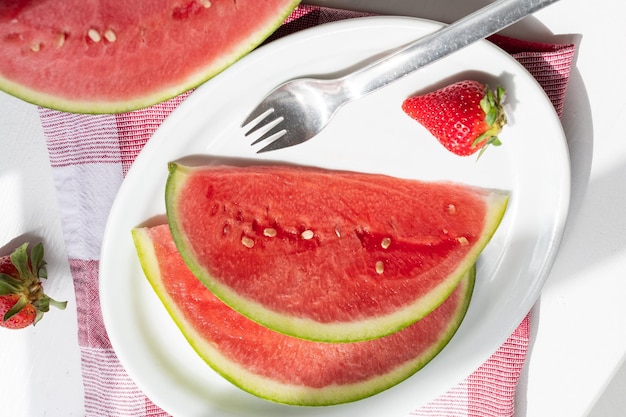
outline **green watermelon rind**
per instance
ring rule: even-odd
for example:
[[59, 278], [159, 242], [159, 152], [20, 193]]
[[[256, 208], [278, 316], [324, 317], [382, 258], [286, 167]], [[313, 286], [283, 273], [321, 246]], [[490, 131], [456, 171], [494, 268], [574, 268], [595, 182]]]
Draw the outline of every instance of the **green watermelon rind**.
[[184, 261], [195, 276], [220, 299], [236, 311], [261, 324], [281, 333], [304, 339], [326, 342], [351, 342], [378, 338], [398, 331], [414, 323], [431, 312], [449, 296], [462, 278], [473, 266], [499, 226], [507, 208], [509, 195], [505, 191], [493, 190], [487, 197], [488, 212], [485, 218], [489, 220], [485, 225], [483, 233], [462, 263], [426, 297], [385, 316], [353, 322], [329, 323], [320, 323], [310, 319], [290, 316], [269, 310], [259, 303], [241, 296], [212, 277], [193, 256], [188, 240], [180, 228], [177, 219], [177, 195], [185, 181], [197, 168], [170, 162], [168, 179], [166, 185], [166, 211], [169, 225], [175, 243]]
[[469, 307], [473, 292], [475, 280], [475, 266], [471, 267], [464, 275], [458, 285], [465, 285], [462, 301], [451, 318], [445, 331], [440, 334], [436, 343], [423, 353], [386, 374], [380, 375], [358, 383], [347, 385], [335, 385], [322, 388], [314, 388], [284, 384], [253, 373], [244, 367], [229, 360], [198, 332], [193, 328], [193, 324], [184, 319], [184, 315], [167, 292], [163, 284], [156, 256], [151, 239], [145, 228], [132, 229], [132, 234], [142, 269], [151, 286], [172, 319], [194, 351], [213, 370], [235, 386], [262, 399], [283, 404], [302, 406], [328, 406], [357, 401], [380, 393], [404, 381], [416, 373], [437, 356], [448, 344], [455, 334], [463, 321]]
[[230, 53], [223, 56], [220, 60], [212, 61], [207, 65], [197, 71], [187, 79], [178, 82], [169, 87], [132, 99], [126, 99], [119, 101], [94, 101], [66, 99], [57, 95], [45, 93], [13, 81], [0, 75], [0, 90], [29, 103], [56, 110], [74, 113], [93, 114], [113, 114], [127, 112], [144, 108], [165, 101], [197, 87], [220, 73], [256, 48], [276, 30], [299, 4], [301, 0], [292, 0], [281, 12], [277, 14], [275, 19], [252, 34]]

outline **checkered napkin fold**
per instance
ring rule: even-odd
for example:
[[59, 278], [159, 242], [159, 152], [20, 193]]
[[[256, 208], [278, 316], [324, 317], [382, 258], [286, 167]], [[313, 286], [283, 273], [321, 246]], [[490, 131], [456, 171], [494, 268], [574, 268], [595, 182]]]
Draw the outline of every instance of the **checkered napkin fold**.
[[[133, 160], [162, 121], [185, 99], [188, 93], [146, 109], [115, 115], [83, 115], [40, 109], [40, 117], [48, 148], [61, 214], [63, 231], [75, 288], [78, 317], [78, 331], [85, 395], [86, 416], [167, 416], [130, 379], [115, 355], [102, 320], [98, 290], [98, 270], [101, 241], [109, 210], [118, 189]], [[528, 315], [506, 342], [481, 366], [447, 393], [410, 414], [416, 416], [513, 416], [516, 389], [528, 349], [530, 319]], [[545, 90], [557, 111], [561, 115], [575, 48], [569, 44], [539, 44], [498, 36], [489, 39], [508, 52], [528, 69]], [[355, 12], [301, 5], [269, 40], [306, 28], [332, 21], [362, 16]]]

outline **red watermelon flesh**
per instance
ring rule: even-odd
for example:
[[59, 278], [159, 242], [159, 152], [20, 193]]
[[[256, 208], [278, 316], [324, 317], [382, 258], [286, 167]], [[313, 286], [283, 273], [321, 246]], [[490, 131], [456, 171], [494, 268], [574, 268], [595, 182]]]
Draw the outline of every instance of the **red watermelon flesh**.
[[371, 339], [392, 333], [413, 323], [429, 313], [447, 298], [462, 277], [472, 266], [498, 226], [506, 208], [508, 197], [507, 193], [448, 183], [430, 183], [379, 175], [285, 166], [256, 166], [244, 167], [222, 166], [190, 167], [172, 163], [166, 189], [166, 204], [168, 221], [178, 248], [190, 269], [212, 292], [237, 311], [279, 332], [311, 340], [342, 342]]
[[221, 71], [259, 44], [276, 29], [298, 4], [298, 0], [181, 0], [149, 0], [43, 1], [15, 0], [0, 2], [0, 89], [36, 104], [67, 111], [90, 113], [109, 113], [126, 111], [150, 105], [189, 90]]
[[216, 371], [237, 386], [260, 397], [282, 403], [302, 405], [329, 405], [353, 401], [373, 395], [394, 385], [414, 374], [442, 350], [455, 333], [465, 314], [471, 297], [474, 279], [474, 269], [470, 270], [451, 295], [434, 311], [416, 323], [394, 334], [369, 341], [346, 343], [328, 343], [303, 340], [272, 331], [237, 313], [214, 296], [189, 270], [177, 250], [167, 225], [132, 230], [140, 261], [148, 280], [178, 326], [196, 352]]

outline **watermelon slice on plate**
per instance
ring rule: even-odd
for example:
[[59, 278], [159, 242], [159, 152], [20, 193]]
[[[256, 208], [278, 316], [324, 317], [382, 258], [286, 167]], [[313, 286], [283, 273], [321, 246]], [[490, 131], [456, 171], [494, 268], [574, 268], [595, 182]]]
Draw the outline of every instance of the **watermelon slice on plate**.
[[426, 316], [446, 299], [473, 265], [497, 228], [506, 210], [509, 193], [447, 182], [427, 182], [401, 179], [390, 176], [282, 165], [250, 166], [186, 166], [171, 162], [166, 188], [167, 218], [179, 251], [190, 269], [212, 292], [238, 312], [276, 331], [293, 336], [316, 341], [343, 342], [373, 339], [393, 333]]
[[109, 113], [129, 111], [163, 101], [195, 87], [220, 72], [257, 46], [275, 30], [298, 4], [298, 0], [182, 0], [138, 0], [130, 2], [114, 0], [80, 1], [39, 1], [18, 0], [0, 2], [0, 89], [35, 104], [60, 110], [83, 113]]
[[302, 340], [275, 332], [252, 321], [231, 309], [211, 293], [188, 269], [176, 248], [167, 225], [133, 229], [133, 237], [144, 273], [160, 299], [179, 328], [196, 352], [217, 372], [237, 386], [257, 396], [276, 402], [297, 405], [317, 406], [337, 404], [354, 401], [376, 394], [402, 381], [419, 370], [443, 349], [461, 324], [470, 302], [474, 283], [475, 269], [470, 268], [451, 295], [434, 311], [416, 323], [394, 334], [374, 340], [349, 343], [327, 343]]

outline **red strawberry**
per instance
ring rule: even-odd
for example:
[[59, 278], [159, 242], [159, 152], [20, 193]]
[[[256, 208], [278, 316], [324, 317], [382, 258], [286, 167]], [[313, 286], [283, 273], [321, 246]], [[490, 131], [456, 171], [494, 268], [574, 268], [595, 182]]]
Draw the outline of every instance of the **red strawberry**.
[[[0, 326], [13, 329], [20, 329], [35, 323], [37, 312], [32, 304], [27, 303], [17, 313], [12, 315], [8, 318], [4, 319], [0, 322]], [[21, 297], [16, 294], [10, 294], [1, 296], [0, 297], [0, 315], [5, 315], [19, 302]]]
[[402, 103], [402, 109], [411, 117], [419, 122], [435, 136], [446, 149], [458, 155], [465, 156], [470, 155], [480, 150], [479, 158], [489, 145], [499, 146], [501, 143], [497, 136], [507, 121], [502, 105], [505, 91], [500, 87], [493, 91], [483, 84], [472, 80], [465, 80], [424, 95], [409, 97]]
[[9, 256], [0, 256], [0, 326], [13, 329], [19, 329], [36, 324], [49, 309], [50, 305], [54, 306], [60, 309], [64, 309], [67, 303], [56, 301], [44, 294], [40, 278], [47, 278], [45, 263], [43, 259], [44, 253], [42, 243], [37, 244], [32, 250], [29, 257], [27, 250], [28, 242], [19, 247]]

